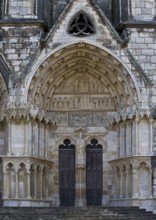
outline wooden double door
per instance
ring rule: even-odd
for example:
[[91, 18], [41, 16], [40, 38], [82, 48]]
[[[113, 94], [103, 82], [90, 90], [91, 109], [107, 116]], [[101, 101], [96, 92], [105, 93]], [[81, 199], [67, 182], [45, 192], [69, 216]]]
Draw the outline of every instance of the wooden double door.
[[[96, 139], [92, 139], [90, 144], [86, 146], [86, 197], [87, 205], [90, 206], [98, 206], [102, 205], [102, 201], [103, 183], [102, 179], [103, 179], [102, 151], [102, 147], [98, 142]], [[71, 144], [71, 140], [67, 139], [65, 140], [64, 141], [64, 145], [60, 145], [59, 152], [59, 187], [60, 205], [63, 206], [74, 206], [75, 204], [76, 190], [75, 185], [76, 181], [76, 172], [75, 151], [75, 146]]]
[[75, 146], [70, 143], [72, 142], [68, 139], [67, 139], [65, 140], [64, 141], [64, 145], [61, 145], [59, 149], [59, 187], [60, 201], [60, 205], [63, 206], [74, 206], [75, 200]]

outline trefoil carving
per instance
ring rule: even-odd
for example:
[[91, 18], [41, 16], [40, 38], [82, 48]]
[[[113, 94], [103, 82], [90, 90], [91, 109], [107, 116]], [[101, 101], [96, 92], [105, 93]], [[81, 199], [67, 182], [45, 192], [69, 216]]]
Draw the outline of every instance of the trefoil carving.
[[85, 12], [81, 11], [75, 15], [71, 21], [69, 25], [68, 32], [70, 35], [78, 37], [85, 37], [95, 34], [95, 27], [92, 20]]

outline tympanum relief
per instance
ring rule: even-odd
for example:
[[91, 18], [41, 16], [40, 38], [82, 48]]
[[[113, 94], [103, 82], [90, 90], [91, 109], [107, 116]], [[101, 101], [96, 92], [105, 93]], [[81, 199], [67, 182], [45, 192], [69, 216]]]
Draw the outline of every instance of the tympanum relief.
[[66, 79], [55, 89], [49, 110], [61, 110], [65, 111], [70, 110], [68, 111], [77, 110], [90, 110], [88, 109], [97, 110], [113, 111], [115, 108], [114, 99], [111, 95], [107, 87], [100, 80], [100, 79], [94, 77], [88, 74], [80, 73], [73, 76], [68, 79]]
[[47, 112], [47, 116], [54, 122], [55, 121], [58, 126], [74, 126], [78, 127], [85, 126], [98, 126], [102, 125], [103, 126], [108, 124], [107, 119], [108, 112], [114, 112], [116, 108], [115, 103], [115, 98], [113, 98], [109, 90], [106, 85], [93, 75], [85, 73], [79, 73], [69, 78], [65, 78], [56, 88], [50, 101], [49, 107]]

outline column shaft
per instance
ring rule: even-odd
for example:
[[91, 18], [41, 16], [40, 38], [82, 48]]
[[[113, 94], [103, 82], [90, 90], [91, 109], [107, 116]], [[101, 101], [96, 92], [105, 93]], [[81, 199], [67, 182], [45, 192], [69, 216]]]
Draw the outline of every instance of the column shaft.
[[132, 176], [133, 180], [132, 178], [133, 189], [132, 187], [133, 191], [132, 193], [133, 197], [134, 198], [138, 198], [139, 196], [138, 181], [139, 181], [138, 178], [138, 170], [135, 168], [133, 168], [133, 172]]
[[27, 171], [27, 199], [31, 199], [30, 190], [30, 173], [31, 172]]
[[15, 172], [16, 184], [16, 193], [15, 198], [18, 199], [19, 199], [19, 189], [18, 185], [19, 187], [18, 176], [18, 171]]

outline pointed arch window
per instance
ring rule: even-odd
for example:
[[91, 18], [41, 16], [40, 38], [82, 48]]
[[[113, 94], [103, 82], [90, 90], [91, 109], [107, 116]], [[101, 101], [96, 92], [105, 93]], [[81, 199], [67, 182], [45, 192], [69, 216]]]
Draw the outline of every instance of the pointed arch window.
[[0, 19], [1, 21], [4, 17], [4, 15], [8, 14], [9, 2], [9, 0], [0, 0]]
[[34, 15], [37, 15], [38, 13], [38, 0], [34, 0]]
[[129, 12], [131, 15], [131, 1], [125, 0], [111, 0], [111, 15], [112, 23], [117, 27], [119, 24], [127, 21], [129, 16]]
[[94, 24], [92, 20], [85, 12], [81, 11], [77, 13], [73, 18], [69, 24], [68, 31], [69, 34], [73, 36], [80, 37], [85, 37], [90, 36], [94, 34], [95, 34], [95, 28]]

